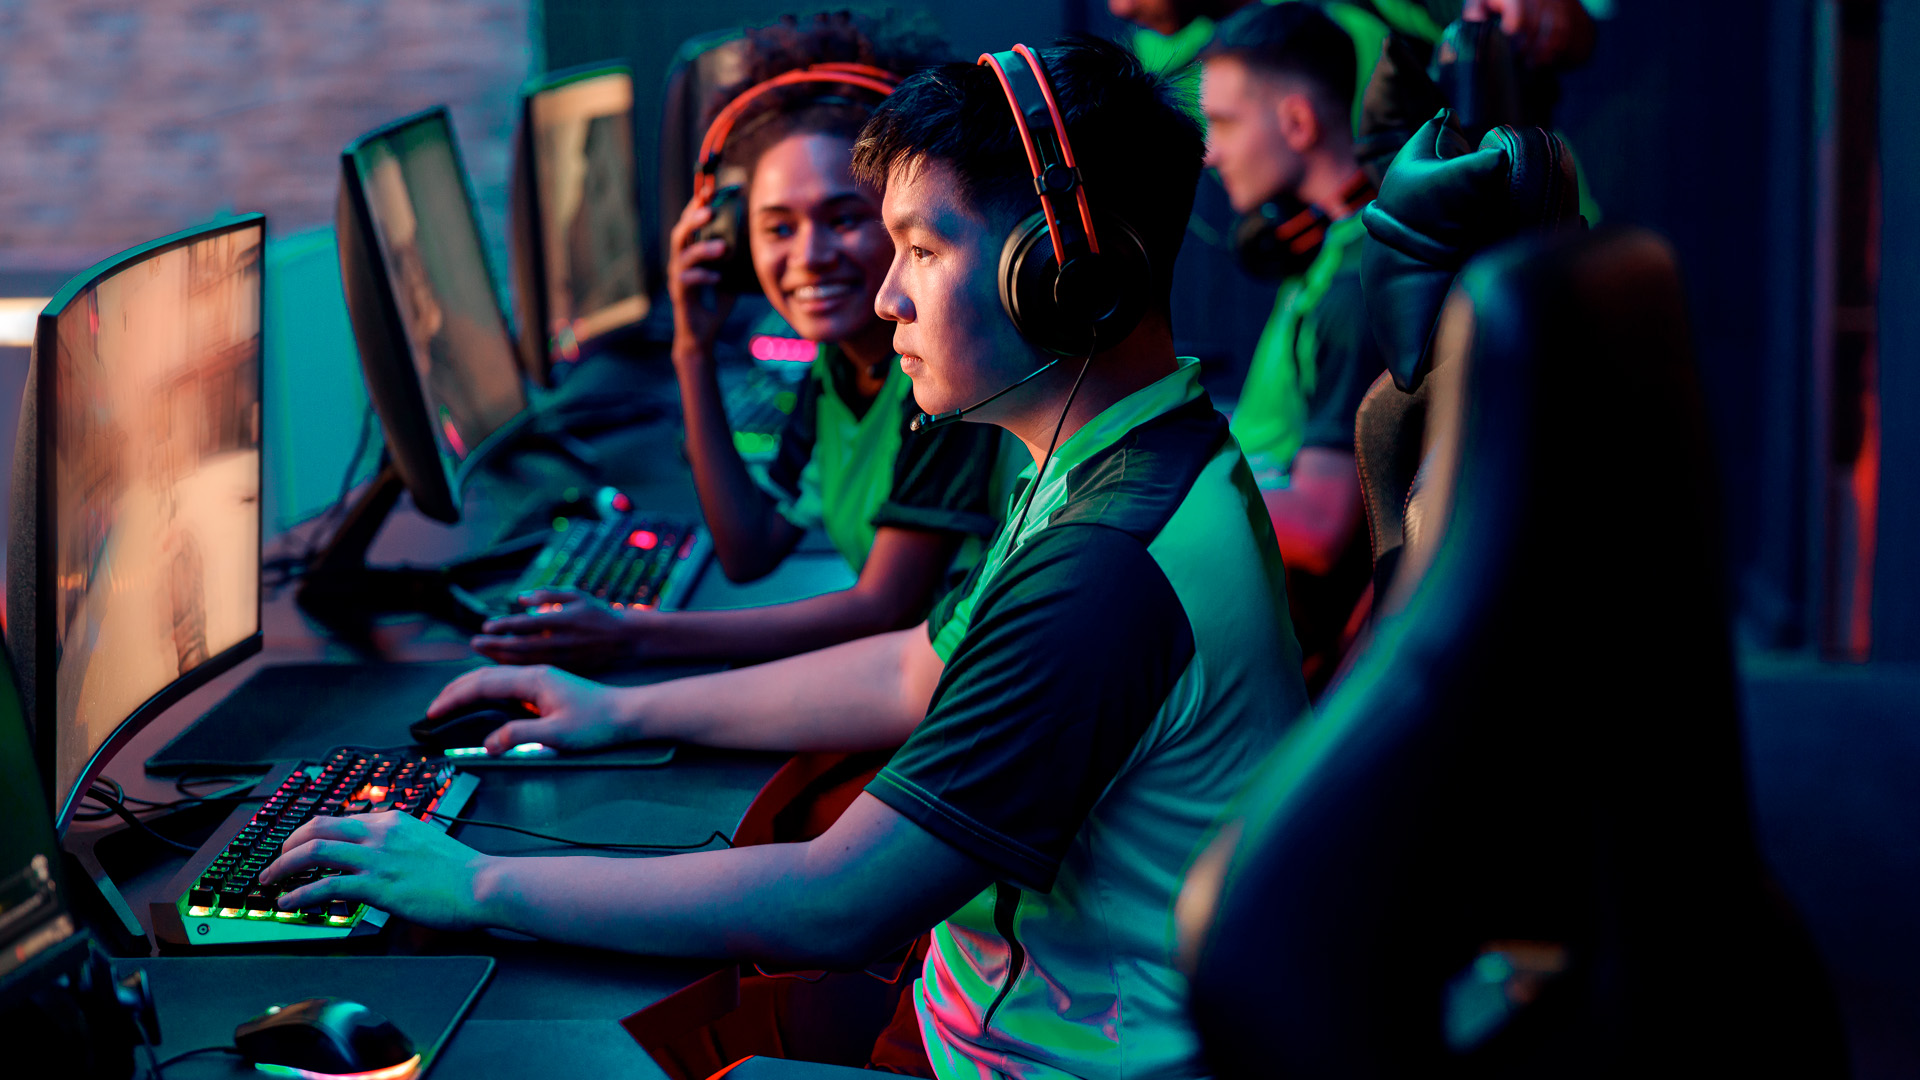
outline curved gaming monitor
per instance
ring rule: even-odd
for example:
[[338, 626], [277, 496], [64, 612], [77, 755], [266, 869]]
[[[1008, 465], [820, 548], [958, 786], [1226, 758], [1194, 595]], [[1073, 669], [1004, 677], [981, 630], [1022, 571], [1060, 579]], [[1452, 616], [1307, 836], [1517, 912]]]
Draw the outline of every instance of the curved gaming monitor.
[[470, 471], [524, 419], [528, 402], [515, 349], [502, 314], [446, 108], [436, 107], [377, 128], [350, 143], [342, 153], [342, 184], [336, 213], [342, 280], [367, 389], [382, 425], [391, 462], [422, 513], [447, 523], [459, 520], [463, 484]]
[[555, 366], [574, 362], [638, 326], [651, 310], [640, 249], [633, 141], [633, 88], [631, 71], [623, 65], [599, 65], [552, 73], [523, 87], [510, 200], [513, 241], [513, 282], [522, 358], [530, 378], [539, 385], [551, 385]]
[[7, 636], [58, 828], [65, 829], [77, 802], [112, 754], [167, 706], [260, 648], [261, 348], [264, 218], [252, 214], [177, 233], [112, 257], [71, 280], [52, 298], [38, 319], [15, 451], [8, 565]]

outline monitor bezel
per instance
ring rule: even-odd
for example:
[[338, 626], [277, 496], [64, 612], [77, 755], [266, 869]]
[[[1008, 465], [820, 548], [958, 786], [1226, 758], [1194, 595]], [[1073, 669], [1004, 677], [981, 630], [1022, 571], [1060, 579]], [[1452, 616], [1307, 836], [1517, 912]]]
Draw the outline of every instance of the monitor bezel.
[[52, 801], [55, 834], [64, 836], [82, 797], [113, 757], [173, 704], [260, 651], [263, 645], [264, 588], [259, 579], [258, 563], [265, 537], [264, 513], [256, 515], [255, 631], [192, 670], [177, 677], [130, 712], [91, 755], [70, 790], [60, 791], [57, 774], [57, 660], [54, 647], [55, 562], [43, 556], [50, 551], [55, 525], [48, 511], [55, 467], [53, 451], [58, 437], [57, 377], [55, 369], [41, 363], [58, 355], [58, 320], [78, 296], [112, 276], [167, 252], [222, 234], [258, 227], [261, 241], [259, 266], [261, 351], [258, 360], [262, 426], [255, 478], [264, 494], [265, 456], [264, 403], [266, 399], [265, 342], [267, 291], [265, 248], [267, 235], [265, 215], [251, 212], [183, 230], [113, 255], [69, 280], [50, 300], [37, 319], [29, 374], [35, 395], [34, 582], [33, 726], [40, 768]]
[[[529, 79], [521, 86], [513, 178], [522, 188], [510, 201], [511, 210], [520, 217], [511, 232], [525, 247], [512, 255], [514, 267], [521, 270], [526, 280], [514, 282], [516, 302], [521, 309], [520, 347], [529, 378], [541, 386], [551, 385], [554, 363], [547, 326], [550, 310], [547, 286], [546, 223], [534, 135], [536, 99], [579, 83], [609, 76], [625, 76], [629, 86], [628, 122], [630, 129], [636, 114], [637, 99], [632, 68], [623, 62], [600, 62], [561, 69]], [[636, 149], [631, 187], [636, 233], [633, 239], [643, 310], [638, 318], [594, 337], [582, 350], [582, 360], [601, 345], [631, 333], [651, 316], [654, 305], [644, 239], [640, 232], [639, 160]]]
[[[351, 212], [354, 236], [348, 237], [335, 213], [343, 280], [364, 382], [381, 425], [390, 456], [419, 509], [431, 518], [451, 524], [461, 520], [463, 490], [477, 468], [529, 423], [533, 404], [520, 369], [522, 409], [478, 442], [455, 469], [448, 470], [434, 431], [428, 391], [419, 379], [356, 157], [368, 144], [417, 125], [436, 121], [443, 124], [467, 204], [468, 218], [480, 242], [479, 251], [501, 337], [511, 355], [520, 355], [512, 329], [500, 308], [498, 282], [488, 257], [471, 181], [447, 106], [439, 104], [380, 125], [352, 139], [341, 152], [342, 209]], [[363, 285], [373, 287], [380, 326], [364, 328], [351, 316], [356, 312], [355, 289]], [[418, 440], [423, 430], [434, 460], [430, 478], [420, 475], [419, 448], [403, 445]], [[370, 369], [373, 365], [392, 364], [395, 354], [403, 359], [404, 377], [391, 379]], [[390, 403], [410, 414], [410, 420], [389, 415], [385, 403], [389, 396], [398, 396]], [[381, 339], [371, 351], [366, 338], [376, 335]], [[368, 276], [365, 283], [354, 280], [354, 272]]]

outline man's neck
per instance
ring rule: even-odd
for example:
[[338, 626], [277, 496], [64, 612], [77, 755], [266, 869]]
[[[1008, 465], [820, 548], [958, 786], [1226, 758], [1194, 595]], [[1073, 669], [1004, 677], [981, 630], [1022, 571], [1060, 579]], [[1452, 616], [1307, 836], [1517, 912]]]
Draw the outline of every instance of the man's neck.
[[1061, 413], [1083, 361], [1067, 358], [1035, 383], [1044, 387], [1027, 406], [997, 422], [1022, 440], [1035, 462], [1045, 458], [1057, 423], [1060, 429], [1055, 448], [1067, 442], [1080, 428], [1117, 402], [1174, 372], [1179, 367], [1165, 316], [1150, 316], [1119, 346], [1094, 356], [1063, 420]]
[[1358, 167], [1349, 145], [1343, 145], [1339, 151], [1313, 155], [1307, 163], [1307, 168], [1297, 192], [1300, 199], [1327, 214], [1330, 219], [1340, 220], [1351, 215], [1355, 210], [1347, 204], [1346, 196]]

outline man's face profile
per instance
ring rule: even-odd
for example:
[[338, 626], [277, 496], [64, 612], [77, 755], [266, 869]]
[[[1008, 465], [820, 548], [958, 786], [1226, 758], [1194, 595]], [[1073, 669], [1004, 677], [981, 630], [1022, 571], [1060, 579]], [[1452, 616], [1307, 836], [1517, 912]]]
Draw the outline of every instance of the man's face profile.
[[[894, 167], [882, 201], [882, 219], [895, 245], [894, 259], [874, 305], [878, 315], [895, 323], [893, 343], [921, 410], [937, 413], [971, 405], [1027, 375], [1041, 362], [1034, 348], [1018, 335], [1000, 305], [997, 278], [999, 254], [1007, 232], [995, 228], [964, 199], [952, 167], [938, 160], [919, 160]], [[971, 418], [990, 421], [994, 414], [984, 409]]]

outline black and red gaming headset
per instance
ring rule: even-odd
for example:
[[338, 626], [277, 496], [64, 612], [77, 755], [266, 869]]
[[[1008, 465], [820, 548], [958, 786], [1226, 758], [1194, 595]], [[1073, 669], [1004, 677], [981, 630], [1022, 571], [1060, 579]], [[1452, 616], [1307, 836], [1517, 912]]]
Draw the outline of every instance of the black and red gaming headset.
[[[1334, 218], [1319, 207], [1301, 200], [1296, 194], [1280, 194], [1237, 218], [1232, 239], [1236, 258], [1243, 271], [1256, 278], [1283, 279], [1304, 273], [1318, 256]], [[1364, 171], [1357, 171], [1340, 194], [1344, 209], [1342, 218], [1358, 212], [1376, 196], [1374, 185]]]
[[1006, 314], [1022, 337], [1056, 357], [1021, 379], [972, 404], [939, 414], [920, 413], [910, 424], [913, 431], [960, 418], [1031, 381], [1069, 357], [1087, 358], [1126, 339], [1145, 314], [1152, 267], [1139, 233], [1118, 216], [1094, 215], [1049, 77], [1040, 58], [1022, 43], [1007, 51], [981, 54], [977, 63], [992, 70], [1009, 103], [1041, 208], [1017, 224], [1003, 245], [998, 271], [999, 294]]
[[1005, 52], [982, 54], [977, 63], [990, 69], [1007, 97], [1028, 162], [1040, 208], [1016, 226], [1003, 247], [999, 269], [1000, 296], [1008, 317], [1025, 339], [1059, 357], [1085, 356], [1120, 343], [1144, 317], [1153, 270], [1143, 242], [1133, 227], [1114, 215], [1094, 214], [1051, 82], [1039, 57], [1022, 43]]
[[[900, 77], [883, 69], [859, 63], [826, 62], [782, 73], [743, 90], [716, 114], [701, 143], [695, 171], [694, 197], [714, 211], [711, 219], [694, 234], [692, 244], [717, 239], [726, 242], [726, 254], [712, 264], [723, 276], [719, 286], [726, 293], [749, 294], [761, 291], [753, 266], [745, 225], [745, 193], [740, 185], [720, 186], [718, 182], [726, 141], [742, 117], [756, 102], [777, 89], [806, 83], [856, 87], [887, 97], [898, 85]], [[822, 104], [833, 99], [823, 96]]]

